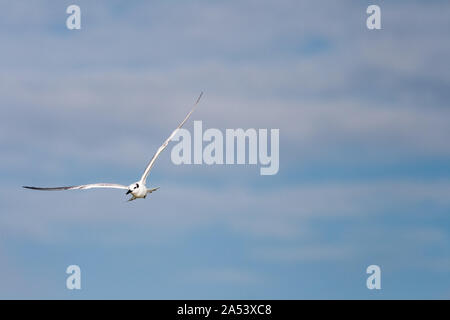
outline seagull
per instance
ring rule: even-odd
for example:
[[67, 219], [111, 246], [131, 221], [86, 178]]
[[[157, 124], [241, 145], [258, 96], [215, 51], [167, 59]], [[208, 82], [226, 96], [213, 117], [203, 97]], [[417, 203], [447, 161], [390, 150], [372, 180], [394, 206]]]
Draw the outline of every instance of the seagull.
[[122, 189], [127, 190], [125, 195], [131, 194], [131, 198], [127, 201], [132, 201], [139, 198], [146, 198], [147, 194], [151, 193], [159, 189], [159, 187], [153, 188], [146, 188], [146, 180], [155, 162], [158, 157], [167, 146], [172, 138], [176, 135], [178, 131], [184, 124], [188, 119], [195, 109], [199, 102], [204, 92], [201, 92], [198, 98], [193, 106], [191, 110], [183, 120], [178, 126], [164, 142], [158, 149], [151, 159], [146, 168], [140, 180], [127, 186], [113, 183], [99, 183], [80, 185], [76, 186], [54, 187], [43, 187], [23, 186], [23, 188], [35, 190], [48, 191], [75, 190], [80, 190], [98, 188], [105, 188]]

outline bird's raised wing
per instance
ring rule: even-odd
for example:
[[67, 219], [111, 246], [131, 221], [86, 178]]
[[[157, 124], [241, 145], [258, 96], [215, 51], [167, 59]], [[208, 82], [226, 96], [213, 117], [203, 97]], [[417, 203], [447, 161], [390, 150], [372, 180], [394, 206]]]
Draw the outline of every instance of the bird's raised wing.
[[191, 110], [184, 119], [172, 133], [164, 142], [158, 149], [148, 164], [140, 180], [141, 183], [145, 185], [147, 177], [157, 158], [160, 154], [167, 146], [171, 139], [175, 136], [178, 131], [184, 124], [188, 119], [192, 113], [199, 102], [203, 94], [203, 92], [201, 92], [198, 98], [193, 106]]
[[128, 187], [123, 185], [118, 184], [106, 183], [96, 183], [94, 184], [89, 184], [76, 186], [54, 187], [47, 188], [43, 187], [23, 186], [23, 188], [35, 190], [48, 191], [52, 191], [71, 190], [82, 189], [103, 188], [107, 188], [124, 189], [128, 190]]

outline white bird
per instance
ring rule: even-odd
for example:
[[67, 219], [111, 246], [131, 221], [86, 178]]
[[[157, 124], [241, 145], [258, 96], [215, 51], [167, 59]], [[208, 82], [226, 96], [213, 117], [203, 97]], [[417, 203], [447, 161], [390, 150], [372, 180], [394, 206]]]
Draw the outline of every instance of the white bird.
[[134, 200], [138, 198], [146, 198], [147, 194], [156, 191], [159, 187], [147, 189], [146, 184], [146, 180], [156, 160], [161, 153], [167, 146], [171, 139], [175, 136], [178, 131], [184, 124], [188, 119], [201, 99], [203, 92], [201, 92], [198, 98], [193, 106], [191, 110], [184, 119], [158, 149], [148, 164], [140, 180], [127, 186], [118, 184], [110, 183], [98, 183], [75, 186], [56, 187], [52, 187], [48, 188], [43, 187], [23, 186], [25, 188], [35, 190], [51, 191], [68, 190], [100, 188], [109, 188], [122, 189], [127, 190], [126, 194], [132, 194], [132, 197], [128, 201]]

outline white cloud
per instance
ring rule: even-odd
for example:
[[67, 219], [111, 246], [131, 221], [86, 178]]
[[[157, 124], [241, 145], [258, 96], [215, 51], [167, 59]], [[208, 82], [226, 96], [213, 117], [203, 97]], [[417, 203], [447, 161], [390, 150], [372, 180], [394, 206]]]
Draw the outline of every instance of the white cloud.
[[[98, 241], [105, 242], [113, 241], [113, 234], [133, 231], [127, 239], [120, 238], [115, 241], [132, 243], [170, 241], [171, 237], [180, 234], [191, 234], [202, 228], [206, 228], [219, 224], [225, 229], [253, 238], [294, 239], [312, 237], [313, 223], [327, 220], [348, 221], [366, 223], [388, 213], [393, 216], [425, 217], [425, 212], [420, 208], [423, 203], [431, 204], [440, 210], [447, 210], [450, 206], [448, 195], [450, 191], [450, 184], [444, 181], [431, 183], [396, 181], [381, 181], [371, 183], [323, 184], [281, 188], [256, 192], [246, 188], [228, 187], [217, 189], [206, 187], [181, 188], [175, 185], [165, 185], [149, 199], [132, 204], [126, 202], [123, 193], [108, 190], [104, 191], [47, 193], [25, 190], [12, 192], [3, 186], [3, 205], [1, 218], [2, 232], [16, 236], [20, 235], [46, 242], [76, 242], [84, 240], [76, 237], [70, 232], [82, 228], [88, 230], [97, 229], [95, 236]], [[25, 196], [28, 201], [21, 201]]]

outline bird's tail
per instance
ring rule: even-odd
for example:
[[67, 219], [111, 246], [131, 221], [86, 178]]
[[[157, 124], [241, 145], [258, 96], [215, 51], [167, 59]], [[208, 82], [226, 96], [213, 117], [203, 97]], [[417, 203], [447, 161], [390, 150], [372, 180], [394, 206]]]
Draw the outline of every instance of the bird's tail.
[[147, 194], [150, 193], [151, 193], [159, 189], [161, 187], [158, 187], [150, 189], [147, 190]]

